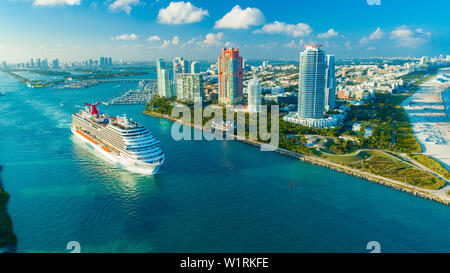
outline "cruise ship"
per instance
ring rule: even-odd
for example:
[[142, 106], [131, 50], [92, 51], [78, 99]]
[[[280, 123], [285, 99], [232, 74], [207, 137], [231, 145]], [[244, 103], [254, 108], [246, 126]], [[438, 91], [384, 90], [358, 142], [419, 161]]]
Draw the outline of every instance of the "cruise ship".
[[98, 102], [92, 105], [85, 103], [87, 107], [79, 112], [72, 115], [72, 123], [71, 130], [73, 134], [98, 152], [114, 162], [118, 166], [133, 172], [150, 175], [157, 173], [164, 161], [164, 154], [159, 146], [160, 142], [154, 138], [150, 131], [145, 128], [141, 125], [124, 116], [111, 117], [106, 114], [100, 114], [97, 109]]

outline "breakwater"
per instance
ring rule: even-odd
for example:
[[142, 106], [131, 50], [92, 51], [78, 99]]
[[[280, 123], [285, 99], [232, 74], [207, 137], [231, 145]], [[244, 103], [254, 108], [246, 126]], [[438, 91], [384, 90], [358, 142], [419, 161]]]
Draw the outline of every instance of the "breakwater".
[[[441, 203], [450, 206], [450, 198], [443, 198], [440, 196], [435, 194], [430, 190], [420, 188], [388, 178], [369, 173], [342, 165], [317, 157], [310, 156], [280, 148], [273, 151], [305, 162], [306, 162], [327, 168], [359, 178], [374, 182], [381, 185], [388, 186], [397, 190], [411, 194], [418, 197]], [[182, 121], [169, 115], [152, 112], [144, 111], [144, 114], [165, 119], [176, 122], [180, 122]], [[260, 147], [262, 143], [242, 138], [238, 136], [234, 135], [234, 138], [239, 141], [252, 145]], [[193, 124], [186, 124], [196, 129], [207, 131], [207, 129], [198, 127]]]

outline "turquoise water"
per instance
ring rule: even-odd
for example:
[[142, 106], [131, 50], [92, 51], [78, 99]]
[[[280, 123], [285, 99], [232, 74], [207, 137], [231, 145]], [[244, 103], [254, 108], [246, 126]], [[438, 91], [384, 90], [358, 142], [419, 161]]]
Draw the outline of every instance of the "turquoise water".
[[142, 106], [101, 106], [99, 110], [111, 113], [126, 113], [153, 131], [166, 155], [166, 162], [158, 175], [151, 177], [131, 173], [113, 166], [72, 137], [69, 129], [72, 113], [79, 109], [73, 106], [86, 102], [103, 101], [133, 86], [102, 85], [78, 90], [30, 89], [6, 74], [0, 73], [0, 91], [7, 95], [0, 98], [0, 164], [4, 166], [2, 176], [5, 188], [11, 195], [9, 210], [19, 242], [18, 252], [64, 252], [68, 241], [79, 241], [84, 252], [367, 252], [366, 246], [369, 241], [379, 241], [384, 252], [450, 251], [450, 207], [397, 191], [386, 187], [273, 153], [261, 152], [255, 147], [232, 141], [175, 141], [170, 137], [171, 121], [141, 115]]

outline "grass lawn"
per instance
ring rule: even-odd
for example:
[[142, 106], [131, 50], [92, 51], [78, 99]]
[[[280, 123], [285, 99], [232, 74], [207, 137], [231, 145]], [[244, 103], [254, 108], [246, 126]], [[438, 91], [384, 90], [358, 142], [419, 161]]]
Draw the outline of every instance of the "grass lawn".
[[426, 166], [432, 170], [442, 175], [445, 179], [450, 179], [450, 172], [440, 163], [434, 159], [426, 155], [420, 154], [414, 154], [410, 157], [422, 164]]
[[408, 116], [406, 112], [401, 105], [402, 101], [406, 99], [410, 95], [404, 94], [400, 95], [394, 96], [390, 99], [393, 106], [391, 109], [392, 113], [392, 118], [394, 121], [394, 127], [395, 147], [402, 152], [417, 153], [422, 151], [421, 147], [414, 135]]
[[320, 156], [325, 159], [340, 164], [377, 175], [396, 180], [400, 182], [404, 182], [409, 184], [427, 189], [439, 189], [446, 185], [446, 183], [429, 173], [405, 163], [400, 159], [395, 156], [387, 154], [380, 151], [373, 150], [369, 151], [354, 152], [343, 155], [333, 155], [316, 151], [315, 154]]

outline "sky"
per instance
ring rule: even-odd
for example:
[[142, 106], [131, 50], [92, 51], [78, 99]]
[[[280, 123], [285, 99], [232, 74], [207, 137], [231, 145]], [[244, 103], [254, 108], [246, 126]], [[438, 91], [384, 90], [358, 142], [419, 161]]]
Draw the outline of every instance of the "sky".
[[177, 56], [199, 60], [218, 58], [223, 47], [237, 47], [245, 59], [296, 59], [306, 44], [321, 44], [327, 54], [334, 54], [337, 58], [431, 56], [450, 54], [450, 24], [448, 20], [450, 1], [446, 0], [288, 0], [256, 0], [234, 1], [201, 0], [179, 1], [153, 0], [0, 0], [0, 61], [15, 62], [24, 62], [31, 58], [58, 58], [62, 61], [71, 61], [110, 56], [115, 60], [146, 61]]

